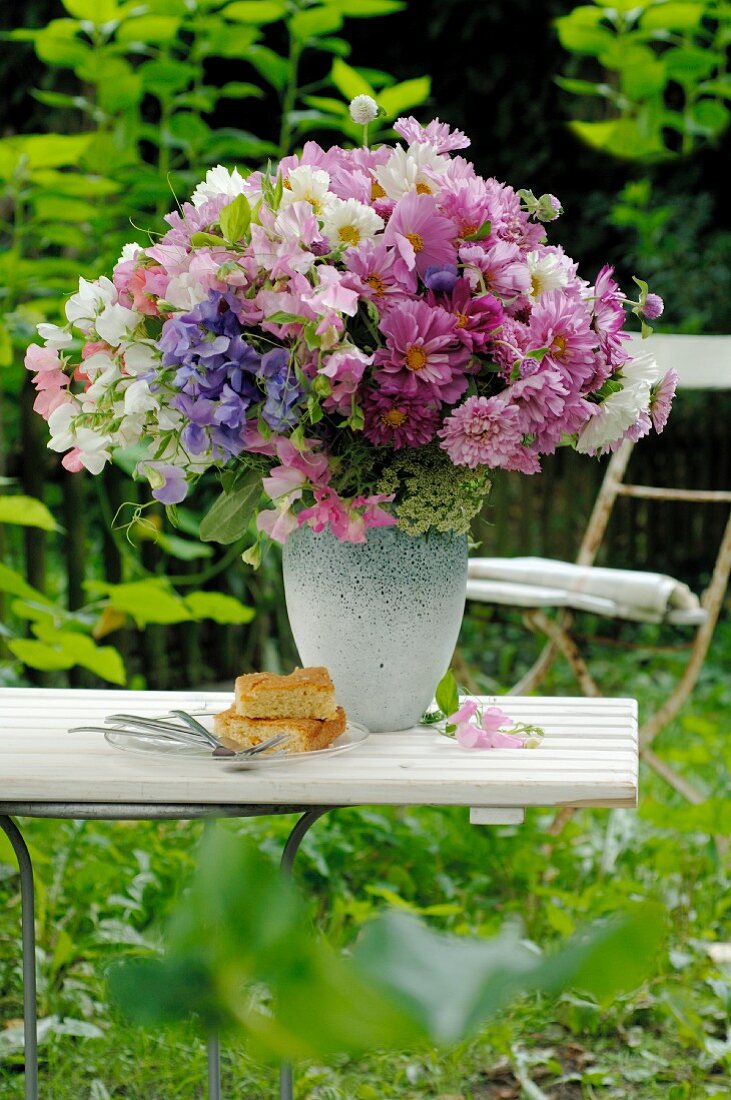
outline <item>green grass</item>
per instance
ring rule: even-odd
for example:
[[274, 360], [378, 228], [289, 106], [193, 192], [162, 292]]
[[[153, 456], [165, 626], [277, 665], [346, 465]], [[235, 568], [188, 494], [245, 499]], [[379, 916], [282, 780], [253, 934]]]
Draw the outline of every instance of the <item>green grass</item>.
[[[650, 981], [604, 1011], [577, 992], [554, 1002], [527, 996], [455, 1051], [421, 1051], [297, 1068], [297, 1100], [388, 1100], [405, 1097], [474, 1100], [624, 1098], [679, 1100], [731, 1095], [731, 1045], [727, 1038], [731, 972], [712, 960], [708, 944], [731, 941], [729, 864], [710, 834], [731, 834], [731, 819], [725, 803], [731, 762], [731, 623], [722, 623], [696, 695], [657, 744], [664, 757], [708, 792], [709, 802], [699, 810], [688, 807], [654, 775], [643, 771], [640, 811], [581, 811], [554, 838], [549, 831], [552, 813], [531, 810], [523, 827], [470, 828], [465, 809], [341, 809], [319, 822], [305, 840], [298, 866], [302, 887], [317, 900], [319, 926], [335, 943], [348, 944], [364, 920], [385, 904], [402, 904], [458, 934], [489, 936], [508, 920], [521, 920], [527, 938], [543, 947], [638, 898], [661, 898], [668, 910], [669, 936]], [[205, 1044], [195, 1025], [151, 1035], [122, 1024], [106, 1003], [103, 969], [121, 954], [158, 943], [158, 923], [172, 907], [193, 865], [200, 823], [85, 823], [29, 821], [24, 824], [37, 863], [40, 1015], [61, 1021], [41, 1044], [42, 1097], [52, 1100], [167, 1100], [205, 1097]], [[665, 650], [673, 638], [652, 627], [614, 635], [607, 649], [592, 648], [595, 668], [608, 693], [637, 695], [643, 712], [666, 691], [671, 675], [683, 666], [684, 653]], [[0, 1017], [8, 1030], [0, 1032], [0, 1097], [21, 1100], [22, 1056], [12, 1044], [12, 1025], [21, 1015], [18, 876], [4, 849], [0, 849]], [[513, 618], [499, 619], [487, 611], [466, 622], [461, 644], [479, 687], [491, 692], [505, 687], [530, 658], [533, 647]], [[258, 1064], [256, 1054], [229, 1036], [224, 1043], [224, 1096], [261, 1100], [277, 1095], [276, 1068]], [[293, 818], [228, 822], [225, 827], [256, 838], [275, 859]], [[545, 690], [576, 694], [564, 670], [557, 666]]]

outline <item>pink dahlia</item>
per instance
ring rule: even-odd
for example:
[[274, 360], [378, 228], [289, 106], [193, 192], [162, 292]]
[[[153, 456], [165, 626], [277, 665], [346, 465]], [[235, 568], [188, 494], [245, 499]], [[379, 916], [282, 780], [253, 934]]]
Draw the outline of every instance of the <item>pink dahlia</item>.
[[464, 392], [467, 382], [462, 372], [468, 358], [468, 352], [455, 338], [455, 317], [440, 307], [432, 307], [422, 300], [403, 302], [380, 321], [380, 328], [386, 340], [386, 347], [376, 352], [375, 362], [379, 370], [381, 386], [386, 390], [408, 396], [423, 395], [425, 400], [454, 401]]
[[364, 435], [377, 446], [392, 446], [395, 450], [406, 446], [417, 447], [426, 444], [434, 438], [440, 420], [440, 408], [437, 402], [426, 402], [420, 397], [408, 397], [402, 394], [374, 390], [369, 393], [364, 402], [365, 422]]
[[501, 303], [491, 294], [486, 294], [473, 298], [469, 279], [463, 278], [457, 280], [450, 294], [437, 295], [431, 290], [427, 295], [427, 302], [433, 306], [439, 305], [455, 317], [455, 333], [459, 341], [472, 352], [482, 352], [491, 338], [503, 324], [505, 317]]
[[423, 275], [428, 267], [455, 263], [457, 258], [454, 244], [457, 228], [454, 222], [440, 213], [436, 199], [432, 196], [412, 191], [397, 202], [383, 236], [384, 243], [395, 247], [407, 269]]
[[652, 390], [650, 405], [650, 416], [655, 430], [658, 434], [662, 433], [668, 419], [679, 378], [678, 372], [671, 369], [665, 375], [658, 385]]
[[586, 304], [578, 298], [570, 297], [560, 291], [554, 290], [541, 295], [533, 309], [529, 324], [531, 348], [537, 350], [543, 348], [548, 349], [542, 363], [558, 370], [574, 391], [581, 389], [594, 373], [595, 366], [594, 351], [598, 340], [590, 325], [591, 319]]
[[482, 465], [494, 468], [505, 468], [519, 459], [519, 451], [523, 450], [521, 416], [517, 406], [506, 403], [501, 397], [486, 398], [473, 396], [469, 398], [448, 417], [438, 434], [442, 441], [441, 446], [456, 465], [463, 465], [472, 468]]

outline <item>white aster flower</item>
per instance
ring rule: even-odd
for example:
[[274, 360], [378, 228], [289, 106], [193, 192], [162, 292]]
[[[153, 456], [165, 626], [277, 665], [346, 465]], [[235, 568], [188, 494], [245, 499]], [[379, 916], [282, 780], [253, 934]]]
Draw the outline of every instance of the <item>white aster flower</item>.
[[525, 255], [530, 277], [531, 287], [526, 293], [534, 301], [544, 293], [567, 286], [569, 282], [569, 274], [559, 254], [548, 252], [542, 254], [537, 251], [532, 251]]
[[105, 307], [94, 322], [94, 327], [100, 338], [113, 347], [118, 346], [125, 338], [129, 338], [141, 322], [141, 315], [114, 301]]
[[209, 200], [220, 195], [226, 195], [232, 199], [244, 192], [245, 181], [236, 168], [231, 172], [220, 164], [206, 173], [205, 180], [196, 187], [191, 199], [194, 206], [199, 207]]
[[409, 146], [408, 151], [399, 145], [395, 147], [386, 163], [375, 168], [374, 173], [377, 182], [389, 198], [397, 201], [405, 195], [414, 190], [423, 194], [433, 194], [439, 191], [439, 184], [435, 181], [434, 176], [444, 174], [448, 167], [448, 159], [440, 155], [430, 142], [418, 142]]
[[330, 176], [328, 172], [308, 165], [301, 165], [291, 170], [284, 184], [281, 205], [286, 206], [299, 201], [308, 201], [316, 214], [321, 214], [326, 197], [329, 193]]
[[68, 347], [72, 341], [72, 337], [70, 333], [55, 324], [45, 323], [40, 323], [37, 326], [38, 335], [43, 339], [46, 346], [58, 350]]
[[374, 238], [375, 234], [384, 228], [384, 221], [368, 206], [353, 198], [345, 200], [332, 196], [326, 201], [323, 217], [323, 233], [328, 238], [331, 249], [355, 247], [363, 240]]
[[644, 388], [648, 390], [661, 379], [661, 371], [654, 356], [647, 352], [628, 361], [622, 366], [621, 371], [625, 389], [630, 388], [636, 390]]
[[352, 120], [361, 125], [367, 125], [378, 117], [379, 109], [375, 100], [370, 96], [366, 94], [361, 94], [352, 99], [349, 106], [349, 113]]
[[118, 293], [113, 283], [107, 277], [103, 277], [93, 282], [89, 282], [82, 277], [79, 281], [79, 291], [70, 297], [66, 304], [65, 310], [67, 319], [84, 333], [88, 333], [94, 326], [94, 319], [109, 305], [118, 301]]

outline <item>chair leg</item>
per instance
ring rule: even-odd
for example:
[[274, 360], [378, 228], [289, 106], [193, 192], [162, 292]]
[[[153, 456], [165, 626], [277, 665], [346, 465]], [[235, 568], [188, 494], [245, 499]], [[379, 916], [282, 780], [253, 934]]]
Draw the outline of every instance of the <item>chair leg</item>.
[[[538, 657], [523, 677], [510, 688], [507, 694], [515, 696], [523, 696], [528, 694], [532, 691], [544, 680], [558, 653], [558, 649], [554, 642], [549, 639], [544, 645]], [[527, 628], [536, 633], [536, 628], [531, 619], [530, 612], [523, 614], [523, 622]]]
[[528, 612], [526, 617], [531, 619], [537, 628], [551, 640], [569, 663], [583, 693], [586, 697], [601, 697], [602, 693], [592, 676], [574, 640], [564, 627], [540, 610]]
[[692, 784], [677, 773], [650, 749], [646, 747], [639, 750], [642, 760], [689, 802], [696, 805], [700, 804], [705, 801], [707, 796], [701, 792]]

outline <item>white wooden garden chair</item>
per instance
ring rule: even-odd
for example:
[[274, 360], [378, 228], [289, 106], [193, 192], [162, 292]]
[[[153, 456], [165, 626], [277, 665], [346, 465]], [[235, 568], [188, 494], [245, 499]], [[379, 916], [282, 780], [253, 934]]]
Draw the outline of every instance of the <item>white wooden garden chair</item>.
[[[547, 639], [544, 648], [526, 675], [509, 692], [521, 696], [535, 689], [560, 653], [569, 663], [585, 696], [602, 695], [571, 632], [576, 611], [635, 621], [662, 622], [693, 633], [686, 667], [662, 705], [645, 720], [640, 730], [640, 748], [646, 762], [690, 801], [701, 802], [703, 795], [655, 754], [651, 747], [656, 736], [681, 709], [697, 682], [723, 603], [731, 571], [731, 511], [719, 544], [709, 585], [699, 598], [680, 582], [660, 574], [595, 566], [616, 500], [621, 496], [660, 501], [731, 506], [731, 489], [709, 490], [629, 484], [624, 479], [634, 444], [624, 443], [611, 459], [582, 540], [575, 564], [540, 558], [471, 558], [466, 596], [474, 601], [523, 608], [525, 625]], [[731, 390], [731, 336], [655, 335], [648, 344], [663, 370], [674, 368], [679, 374], [679, 390]], [[672, 431], [672, 415], [667, 431]]]

